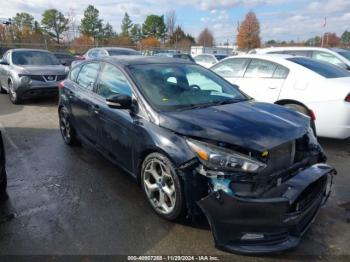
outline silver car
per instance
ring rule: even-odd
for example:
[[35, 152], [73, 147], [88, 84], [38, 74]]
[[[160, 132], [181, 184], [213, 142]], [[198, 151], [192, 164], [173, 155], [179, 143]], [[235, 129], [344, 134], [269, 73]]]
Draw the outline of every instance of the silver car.
[[12, 103], [18, 104], [25, 99], [50, 95], [58, 93], [58, 86], [59, 82], [65, 79], [69, 69], [60, 64], [59, 60], [51, 53], [45, 50], [25, 49], [11, 49], [13, 50], [8, 50], [0, 61], [0, 89], [1, 93], [9, 93], [9, 96]]

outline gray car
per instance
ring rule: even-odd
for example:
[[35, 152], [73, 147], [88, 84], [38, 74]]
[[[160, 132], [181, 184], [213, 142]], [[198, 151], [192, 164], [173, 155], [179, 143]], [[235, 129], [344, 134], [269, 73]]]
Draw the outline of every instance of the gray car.
[[11, 49], [6, 52], [0, 62], [0, 89], [1, 93], [9, 93], [9, 96], [12, 103], [18, 104], [25, 99], [50, 95], [58, 93], [58, 86], [59, 82], [65, 79], [69, 69], [60, 64], [59, 60], [51, 53], [45, 50], [25, 49]]

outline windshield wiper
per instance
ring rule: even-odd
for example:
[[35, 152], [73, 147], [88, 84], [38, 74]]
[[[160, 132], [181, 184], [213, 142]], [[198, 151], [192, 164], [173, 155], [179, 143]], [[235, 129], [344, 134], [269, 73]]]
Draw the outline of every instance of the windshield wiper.
[[221, 101], [215, 102], [214, 101], [213, 105], [223, 105], [227, 104], [236, 103], [244, 101], [248, 101], [247, 100], [246, 98], [236, 98], [234, 99], [229, 99]]
[[231, 99], [220, 101], [215, 102], [211, 102], [199, 104], [191, 104], [183, 106], [177, 109], [176, 111], [180, 111], [184, 110], [193, 109], [205, 108], [206, 107], [222, 105], [227, 104], [236, 103], [244, 101], [245, 101], [249, 100], [245, 98], [241, 98], [237, 99]]

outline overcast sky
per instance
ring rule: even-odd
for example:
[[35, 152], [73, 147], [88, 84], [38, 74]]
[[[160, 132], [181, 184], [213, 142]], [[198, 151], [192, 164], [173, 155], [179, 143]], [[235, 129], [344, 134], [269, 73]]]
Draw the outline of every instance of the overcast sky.
[[[88, 1], [78, 0], [69, 1], [65, 0], [1, 0], [0, 18], [12, 17], [18, 12], [27, 12], [32, 14], [37, 20], [41, 20], [41, 15], [44, 10], [50, 8], [55, 8], [66, 14], [73, 11], [78, 22], [81, 18], [84, 10], [90, 2], [100, 11], [100, 15], [104, 22], [110, 22], [116, 31], [120, 32], [120, 25], [124, 13], [128, 12], [134, 23], [142, 23], [148, 14], [164, 14], [170, 10], [175, 10], [177, 15], [177, 22], [188, 32], [196, 37], [203, 28], [208, 27], [214, 34], [217, 44], [227, 41], [234, 42], [236, 32], [237, 22], [242, 20], [247, 11], [252, 10], [256, 13], [261, 25], [261, 36], [265, 41], [270, 39], [285, 40], [303, 40], [315, 35], [321, 35], [325, 30], [335, 32], [339, 35], [345, 30], [350, 30], [350, 0], [322, 0], [318, 1], [298, 0], [173, 0], [169, 1], [165, 0], [92, 0]], [[323, 27], [325, 15], [327, 18], [327, 27]]]

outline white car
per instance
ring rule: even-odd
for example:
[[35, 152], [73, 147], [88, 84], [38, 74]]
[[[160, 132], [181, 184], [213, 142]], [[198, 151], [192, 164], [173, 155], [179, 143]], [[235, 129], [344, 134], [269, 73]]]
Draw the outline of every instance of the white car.
[[251, 54], [286, 54], [300, 56], [304, 56], [312, 58], [321, 61], [330, 63], [338, 66], [346, 70], [350, 70], [350, 51], [345, 49], [337, 48], [332, 48], [310, 47], [272, 47], [270, 48], [263, 48], [250, 50], [248, 53]]
[[213, 66], [215, 64], [221, 60], [227, 57], [226, 55], [208, 54], [201, 54], [194, 57], [192, 58], [194, 59], [196, 63], [207, 68], [209, 68]]
[[93, 48], [88, 50], [84, 55], [85, 59], [89, 59], [106, 56], [117, 56], [126, 55], [128, 56], [133, 55], [137, 55], [135, 56], [141, 55], [141, 53], [133, 49], [128, 48], [110, 47], [100, 47], [96, 48]]
[[273, 103], [290, 107], [309, 116], [316, 127], [318, 136], [342, 139], [350, 137], [350, 73], [347, 71], [327, 63], [317, 61], [310, 58], [286, 55], [244, 55], [226, 58], [211, 68], [215, 72], [233, 84], [238, 85], [241, 90], [256, 100], [260, 101]]

